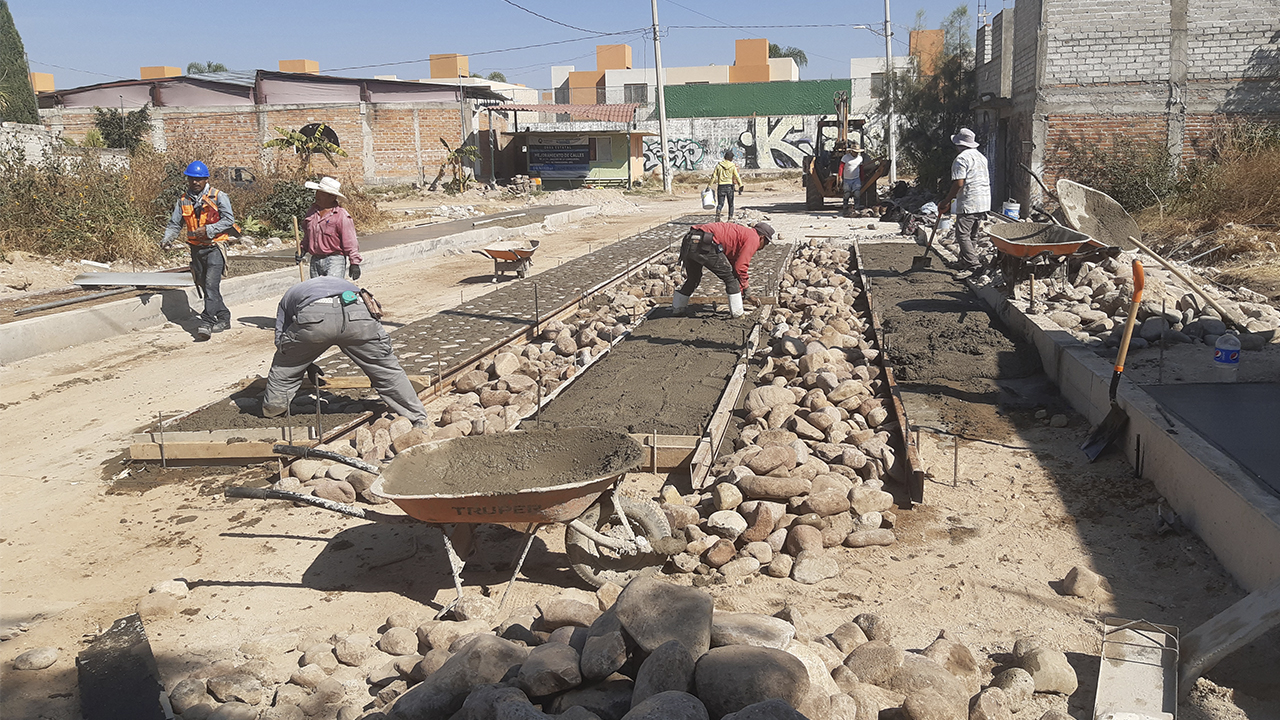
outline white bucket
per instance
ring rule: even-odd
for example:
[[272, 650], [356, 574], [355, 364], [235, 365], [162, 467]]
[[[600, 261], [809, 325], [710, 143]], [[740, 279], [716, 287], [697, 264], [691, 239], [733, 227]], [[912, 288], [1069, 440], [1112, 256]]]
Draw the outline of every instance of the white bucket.
[[1002, 208], [1002, 214], [1014, 220], [1020, 220], [1020, 205], [1017, 201], [1009, 200], [1004, 202]]
[[702, 191], [702, 205], [703, 209], [714, 209], [716, 206], [716, 202], [715, 193], [709, 188]]

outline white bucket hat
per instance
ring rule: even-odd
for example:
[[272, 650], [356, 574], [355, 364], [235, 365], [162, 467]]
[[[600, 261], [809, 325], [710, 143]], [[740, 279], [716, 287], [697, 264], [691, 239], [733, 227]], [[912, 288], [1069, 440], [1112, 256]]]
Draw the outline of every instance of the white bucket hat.
[[329, 194], [341, 198], [345, 199], [345, 195], [340, 192], [341, 182], [333, 178], [325, 176], [317, 183], [309, 181], [303, 182], [306, 188]]
[[974, 132], [967, 128], [961, 128], [958, 133], [951, 137], [952, 144], [970, 148], [976, 148], [980, 145], [976, 140]]

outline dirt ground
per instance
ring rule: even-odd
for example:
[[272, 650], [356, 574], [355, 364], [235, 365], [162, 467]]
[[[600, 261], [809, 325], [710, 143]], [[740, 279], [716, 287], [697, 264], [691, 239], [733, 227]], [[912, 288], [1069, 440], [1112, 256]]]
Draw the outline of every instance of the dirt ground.
[[[351, 631], [374, 632], [393, 611], [410, 610], [428, 617], [454, 597], [439, 533], [424, 525], [376, 525], [311, 508], [222, 498], [224, 486], [262, 481], [267, 467], [143, 471], [167, 481], [113, 486], [99, 478], [135, 432], [161, 412], [187, 411], [224, 397], [246, 376], [264, 375], [270, 359], [275, 298], [233, 307], [233, 329], [199, 345], [177, 326], [138, 332], [34, 358], [0, 369], [0, 414], [7, 431], [0, 533], [0, 627], [25, 623], [26, 631], [0, 645], [0, 716], [60, 719], [79, 718], [74, 657], [94, 635], [131, 612], [156, 582], [182, 577], [192, 589], [176, 614], [148, 622], [147, 630], [166, 687], [221, 660], [237, 660], [250, 641], [292, 648], [301, 637]], [[711, 587], [721, 609], [772, 612], [789, 603], [801, 611], [816, 635], [862, 612], [877, 612], [892, 624], [901, 646], [923, 648], [942, 628], [999, 667], [1018, 637], [1037, 636], [1066, 650], [1082, 680], [1073, 697], [1041, 696], [1016, 719], [1036, 720], [1049, 706], [1090, 718], [1101, 618], [1112, 615], [1178, 624], [1186, 632], [1244, 595], [1195, 536], [1155, 532], [1156, 493], [1114, 453], [1089, 466], [1075, 447], [1089, 428], [1074, 414], [1065, 428], [1049, 428], [1027, 408], [1006, 409], [991, 393], [925, 392], [908, 398], [913, 419], [924, 426], [922, 460], [933, 469], [922, 507], [898, 513], [897, 545], [840, 552], [842, 575], [809, 588], [767, 577]], [[411, 321], [457, 303], [466, 279], [486, 270], [478, 256], [460, 253], [371, 273], [364, 279], [386, 306], [390, 323]], [[1280, 696], [1274, 662], [1252, 647], [1223, 663], [1180, 709], [1181, 717], [1208, 720], [1280, 717]], [[591, 219], [543, 238], [542, 269], [696, 208], [694, 195], [643, 201], [638, 212]], [[563, 527], [542, 528], [508, 606], [518, 607], [581, 585], [563, 557]], [[485, 525], [464, 578], [466, 592], [500, 593], [522, 543], [515, 532]], [[783, 194], [749, 193], [741, 202], [765, 213], [784, 235], [853, 234], [854, 222], [798, 210], [799, 190], [787, 183]], [[1088, 565], [1108, 579], [1108, 592], [1089, 600], [1060, 595], [1058, 583], [1073, 565]], [[951, 437], [931, 431], [954, 427], [938, 401], [973, 404], [953, 486]], [[9, 663], [19, 654], [38, 645], [59, 647], [58, 662], [43, 672], [14, 672]], [[667, 478], [635, 473], [624, 484], [630, 494], [654, 493]], [[1051, 387], [1022, 394], [1052, 406]]]

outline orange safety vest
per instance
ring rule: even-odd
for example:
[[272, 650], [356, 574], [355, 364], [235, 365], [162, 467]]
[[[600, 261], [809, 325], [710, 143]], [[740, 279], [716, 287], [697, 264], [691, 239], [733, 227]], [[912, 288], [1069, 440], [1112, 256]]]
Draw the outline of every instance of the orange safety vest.
[[198, 211], [188, 196], [184, 193], [180, 200], [183, 219], [187, 229], [187, 242], [192, 245], [209, 245], [227, 240], [229, 235], [225, 232], [209, 239], [203, 229], [206, 225], [215, 224], [221, 219], [217, 206], [218, 191], [210, 186], [201, 199], [200, 211]]

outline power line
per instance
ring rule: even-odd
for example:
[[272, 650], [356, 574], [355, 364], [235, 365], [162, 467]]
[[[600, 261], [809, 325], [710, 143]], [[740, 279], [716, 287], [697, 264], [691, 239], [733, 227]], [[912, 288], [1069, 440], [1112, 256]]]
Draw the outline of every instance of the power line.
[[675, 0], [666, 0], [668, 3], [676, 6], [700, 16], [721, 24], [725, 26], [730, 26], [728, 23], [713, 17], [694, 9], [674, 1]]
[[[560, 45], [603, 37], [611, 37], [634, 34], [642, 32], [644, 28], [638, 28], [625, 31], [602, 33], [572, 39], [527, 45], [515, 47], [469, 53], [468, 57], [472, 57], [545, 47]], [[419, 59], [332, 68], [327, 68], [322, 72], [330, 72], [394, 66], [429, 62], [430, 58]]]
[[52, 63], [48, 63], [36, 60], [29, 60], [29, 62], [39, 65], [65, 70], [110, 78], [126, 80], [130, 78], [93, 71], [84, 70], [76, 68], [58, 65]]
[[527, 13], [557, 25], [582, 32], [590, 33], [603, 34], [598, 31], [589, 30], [568, 24], [554, 19], [538, 13], [530, 9], [520, 5], [510, 0], [502, 0], [503, 2]]

